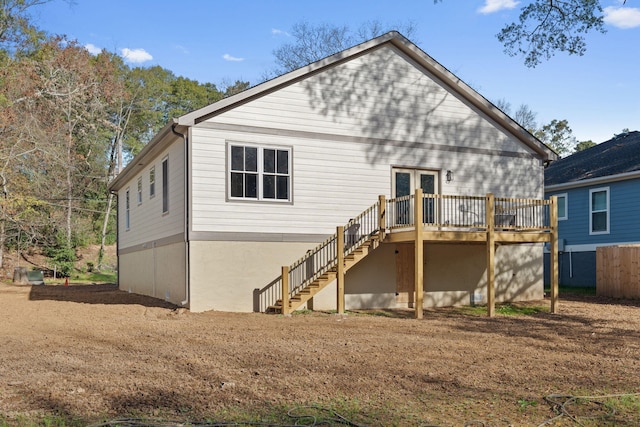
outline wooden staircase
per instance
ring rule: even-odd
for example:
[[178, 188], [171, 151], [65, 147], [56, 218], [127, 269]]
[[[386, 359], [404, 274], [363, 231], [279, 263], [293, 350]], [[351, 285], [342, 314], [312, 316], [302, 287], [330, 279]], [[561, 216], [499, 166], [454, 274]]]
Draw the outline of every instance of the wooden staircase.
[[[296, 310], [309, 301], [328, 285], [335, 281], [337, 277], [338, 266], [336, 264], [317, 277], [311, 280], [296, 293], [289, 298], [289, 308], [287, 311], [290, 313]], [[379, 235], [375, 234], [370, 236], [356, 247], [350, 249], [350, 253], [344, 257], [344, 262], [343, 267], [345, 273], [359, 262], [368, 256], [380, 243]], [[282, 299], [278, 299], [275, 303], [267, 308], [267, 313], [282, 313]]]

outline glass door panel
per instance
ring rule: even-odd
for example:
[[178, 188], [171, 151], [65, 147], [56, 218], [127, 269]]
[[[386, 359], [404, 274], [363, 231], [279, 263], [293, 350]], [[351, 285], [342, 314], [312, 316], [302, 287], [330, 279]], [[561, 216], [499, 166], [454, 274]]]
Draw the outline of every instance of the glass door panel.
[[[436, 194], [436, 188], [435, 184], [437, 175], [433, 172], [420, 172], [420, 187], [424, 194]], [[432, 198], [425, 198], [423, 201], [423, 223], [435, 223], [436, 204], [436, 200]]]
[[[395, 198], [412, 195], [413, 181], [413, 177], [411, 172], [397, 171], [394, 174], [394, 196]], [[399, 225], [407, 225], [411, 223], [412, 219], [411, 204], [409, 199], [395, 202], [395, 222]]]
[[[438, 194], [438, 172], [413, 169], [393, 169], [393, 192], [392, 197], [397, 198], [414, 194], [416, 188], [421, 188], [424, 194]], [[395, 201], [395, 225], [408, 225], [413, 223], [413, 208], [410, 200]], [[423, 223], [434, 223], [436, 219], [437, 207], [436, 199], [427, 198], [423, 200]]]

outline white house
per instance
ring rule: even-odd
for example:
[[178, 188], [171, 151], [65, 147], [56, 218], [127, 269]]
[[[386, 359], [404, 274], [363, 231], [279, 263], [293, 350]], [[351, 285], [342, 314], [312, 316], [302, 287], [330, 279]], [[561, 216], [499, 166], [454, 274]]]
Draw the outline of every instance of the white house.
[[[469, 196], [468, 203], [458, 201], [455, 210], [466, 216], [467, 231], [477, 233], [472, 239], [426, 239], [420, 268], [424, 268], [424, 306], [450, 305], [494, 298], [487, 286], [487, 245], [477, 241], [483, 234], [478, 227], [485, 218], [484, 201], [473, 211], [472, 195], [543, 200], [543, 168], [556, 154], [402, 35], [391, 32], [173, 120], [137, 155], [109, 187], [118, 197], [118, 264], [120, 289], [164, 299], [195, 311], [216, 310], [245, 312], [263, 308], [253, 298], [282, 272], [281, 266], [291, 265], [377, 201], [382, 194], [388, 200], [414, 194], [415, 188], [432, 195]], [[348, 271], [344, 289], [345, 308], [391, 308], [412, 305], [415, 295], [406, 286], [415, 247], [399, 238], [377, 242], [376, 248]], [[497, 300], [535, 299], [543, 296], [543, 254], [540, 239], [505, 239], [518, 245], [495, 245], [495, 296]], [[314, 308], [336, 308], [336, 292], [341, 292], [335, 280], [314, 296]], [[414, 204], [430, 210], [434, 205]], [[455, 225], [448, 219], [439, 226]], [[399, 200], [387, 206], [398, 207]]]

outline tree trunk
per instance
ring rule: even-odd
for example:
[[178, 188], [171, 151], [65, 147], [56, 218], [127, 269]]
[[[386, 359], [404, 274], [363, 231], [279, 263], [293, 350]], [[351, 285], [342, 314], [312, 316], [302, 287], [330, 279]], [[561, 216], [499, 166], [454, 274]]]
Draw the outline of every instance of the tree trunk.
[[3, 211], [2, 219], [0, 221], [0, 268], [4, 268], [4, 248], [6, 240], [6, 227], [5, 220], [6, 222], [5, 216]]
[[73, 160], [73, 151], [74, 147], [73, 132], [74, 124], [71, 118], [72, 110], [71, 98], [70, 96], [68, 102], [67, 121], [68, 131], [67, 142], [67, 151], [66, 180], [66, 190], [67, 196], [66, 211], [66, 240], [67, 248], [72, 248], [72, 203], [73, 191], [72, 168], [75, 164]]
[[109, 219], [113, 200], [113, 193], [109, 193], [108, 201], [103, 223], [102, 229], [101, 244], [98, 256], [98, 260], [97, 267], [100, 271], [103, 267], [103, 262], [105, 247], [106, 236], [108, 224]]
[[2, 207], [2, 211], [0, 221], [0, 268], [4, 268], [4, 248], [6, 240], [6, 236], [7, 206], [7, 194], [8, 196], [7, 181], [3, 172], [1, 176], [2, 182], [2, 194], [4, 203]]

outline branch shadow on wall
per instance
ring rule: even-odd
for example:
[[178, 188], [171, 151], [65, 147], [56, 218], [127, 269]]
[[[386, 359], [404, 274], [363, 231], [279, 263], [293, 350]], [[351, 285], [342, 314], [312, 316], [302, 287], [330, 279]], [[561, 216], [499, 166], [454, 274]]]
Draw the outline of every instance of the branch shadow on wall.
[[301, 85], [307, 93], [311, 109], [335, 123], [338, 132], [356, 133], [364, 147], [363, 151], [369, 164], [384, 164], [390, 161], [397, 166], [453, 170], [457, 183], [467, 187], [482, 187], [481, 195], [490, 192], [503, 197], [531, 197], [523, 193], [524, 189], [514, 188], [513, 182], [527, 183], [531, 181], [531, 169], [518, 167], [523, 162], [503, 162], [499, 156], [523, 157], [523, 152], [507, 142], [508, 136], [495, 126], [487, 126], [487, 117], [442, 82], [394, 48], [382, 48], [365, 55], [360, 66], [350, 66], [350, 62], [325, 70], [302, 81]]

